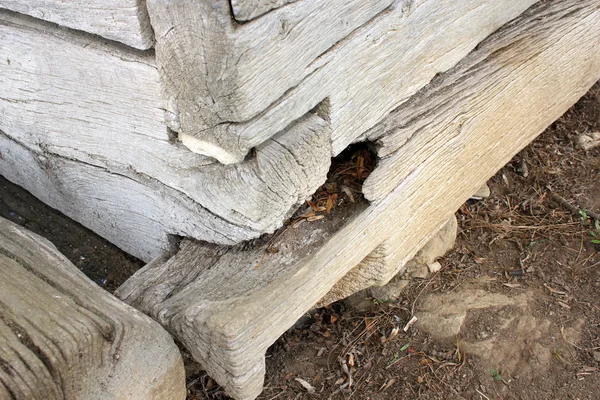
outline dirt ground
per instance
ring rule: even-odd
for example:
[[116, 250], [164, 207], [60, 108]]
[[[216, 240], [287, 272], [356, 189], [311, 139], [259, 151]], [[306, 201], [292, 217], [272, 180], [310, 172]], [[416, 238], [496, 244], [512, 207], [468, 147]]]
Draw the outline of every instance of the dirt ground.
[[[600, 399], [600, 246], [592, 241], [600, 239], [600, 225], [594, 226], [593, 213], [600, 214], [600, 147], [585, 152], [575, 145], [577, 136], [587, 132], [600, 131], [600, 81], [586, 96], [490, 180], [491, 196], [481, 201], [469, 201], [457, 213], [459, 232], [455, 249], [440, 260], [442, 269], [430, 277], [412, 282], [400, 300], [388, 303], [366, 298], [363, 311], [352, 308], [342, 301], [317, 311], [278, 340], [268, 351], [265, 389], [260, 399], [530, 399]], [[57, 212], [41, 204], [31, 195], [0, 177], [0, 215], [24, 226], [49, 239], [96, 283], [111, 291], [143, 264]], [[228, 398], [221, 389], [187, 357], [189, 400]], [[404, 332], [403, 328], [414, 315], [419, 319]]]

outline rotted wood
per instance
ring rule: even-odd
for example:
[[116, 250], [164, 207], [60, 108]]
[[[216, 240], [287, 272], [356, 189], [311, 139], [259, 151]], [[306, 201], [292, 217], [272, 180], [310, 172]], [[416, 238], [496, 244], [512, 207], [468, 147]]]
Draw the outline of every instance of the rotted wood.
[[160, 325], [145, 315], [123, 303], [93, 283], [61, 254], [50, 242], [9, 221], [0, 218], [0, 352], [0, 398], [29, 400], [80, 399], [131, 399], [182, 400], [186, 397], [185, 376], [181, 355], [172, 338]]
[[425, 244], [430, 236], [480, 187], [512, 157], [581, 97], [600, 77], [600, 6], [596, 0], [556, 0], [541, 3], [487, 39], [460, 64], [443, 74], [409, 101], [403, 111], [416, 118], [400, 119], [395, 112], [370, 136], [382, 142], [381, 161], [368, 179], [371, 183], [366, 190], [373, 202], [364, 209], [356, 209], [341, 222], [325, 218], [295, 232], [308, 240], [281, 238], [276, 241], [277, 253], [269, 253], [266, 246], [244, 250], [240, 248], [226, 249], [188, 241], [183, 243], [178, 254], [166, 261], [158, 261], [141, 270], [118, 290], [118, 295], [158, 320], [183, 343], [230, 395], [238, 399], [253, 399], [260, 393], [264, 374], [264, 355], [267, 348], [301, 316], [328, 293], [348, 273], [383, 243], [394, 243], [392, 251], [387, 252], [398, 268], [410, 260]]

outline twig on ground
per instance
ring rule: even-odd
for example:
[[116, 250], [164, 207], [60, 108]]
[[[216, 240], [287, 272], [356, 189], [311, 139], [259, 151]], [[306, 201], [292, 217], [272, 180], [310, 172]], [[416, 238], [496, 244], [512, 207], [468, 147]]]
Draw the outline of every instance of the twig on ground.
[[[561, 196], [555, 193], [551, 193], [551, 199], [555, 201], [561, 205], [566, 209], [576, 216], [581, 216], [582, 209], [574, 206]], [[585, 214], [591, 218], [600, 221], [600, 215], [594, 212], [589, 210], [585, 210]]]
[[490, 400], [489, 397], [488, 397], [480, 391], [477, 389], [475, 389], [477, 393], [481, 395], [483, 397], [488, 400]]
[[586, 351], [586, 352], [590, 351], [594, 351], [600, 349], [600, 347], [587, 348], [583, 348], [573, 343], [568, 340], [564, 331], [564, 326], [561, 326], [561, 333], [563, 338], [565, 342], [578, 349], [582, 351]]

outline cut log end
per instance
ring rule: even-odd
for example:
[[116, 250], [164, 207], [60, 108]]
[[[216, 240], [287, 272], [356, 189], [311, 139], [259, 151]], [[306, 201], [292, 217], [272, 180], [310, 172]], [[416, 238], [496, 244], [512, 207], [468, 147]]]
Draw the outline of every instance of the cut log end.
[[[50, 242], [9, 221], [0, 218], [0, 316], [0, 361], [3, 371], [11, 370], [0, 378], [0, 398], [34, 399], [85, 398], [183, 400], [186, 396], [184, 368], [181, 355], [173, 340], [159, 324], [110, 295], [92, 282], [60, 253]], [[2, 396], [7, 392], [12, 396]]]

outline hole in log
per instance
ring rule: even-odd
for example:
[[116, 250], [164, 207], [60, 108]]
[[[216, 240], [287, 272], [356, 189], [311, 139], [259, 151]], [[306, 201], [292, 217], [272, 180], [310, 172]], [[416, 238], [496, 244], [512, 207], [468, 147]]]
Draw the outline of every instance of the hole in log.
[[363, 183], [376, 166], [376, 156], [374, 144], [370, 142], [362, 142], [351, 145], [337, 156], [333, 158], [326, 182], [316, 190], [311, 199], [298, 209], [290, 219], [292, 225], [304, 218], [313, 220], [324, 214], [328, 214], [338, 208], [355, 203], [366, 202], [362, 190]]

